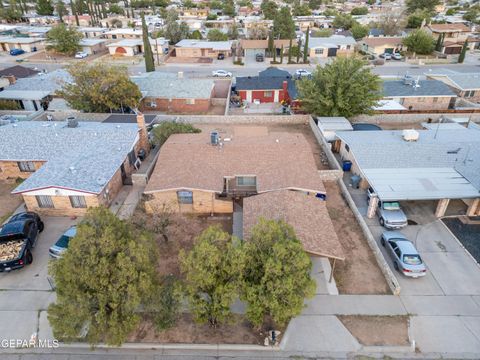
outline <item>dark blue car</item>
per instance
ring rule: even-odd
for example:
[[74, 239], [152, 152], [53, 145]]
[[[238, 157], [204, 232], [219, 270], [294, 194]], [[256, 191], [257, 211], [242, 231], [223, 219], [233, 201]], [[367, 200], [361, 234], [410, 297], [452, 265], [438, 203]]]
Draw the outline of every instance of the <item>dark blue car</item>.
[[25, 53], [26, 52], [22, 49], [14, 49], [10, 50], [10, 55], [15, 56], [20, 55]]

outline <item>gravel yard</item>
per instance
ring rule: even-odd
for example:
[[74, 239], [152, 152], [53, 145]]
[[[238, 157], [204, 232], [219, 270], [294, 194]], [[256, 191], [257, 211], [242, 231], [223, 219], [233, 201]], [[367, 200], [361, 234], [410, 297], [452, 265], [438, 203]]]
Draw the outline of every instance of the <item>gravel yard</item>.
[[444, 223], [463, 245], [475, 259], [480, 264], [480, 217], [470, 218], [470, 223], [467, 223], [456, 217], [450, 218], [443, 218], [442, 220]]

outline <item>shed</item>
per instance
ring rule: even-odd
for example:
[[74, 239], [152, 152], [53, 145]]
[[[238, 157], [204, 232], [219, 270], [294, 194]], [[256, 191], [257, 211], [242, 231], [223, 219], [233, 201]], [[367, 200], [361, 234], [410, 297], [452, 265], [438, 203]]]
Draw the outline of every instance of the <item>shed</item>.
[[349, 120], [344, 117], [317, 117], [317, 124], [322, 134], [327, 141], [331, 142], [335, 140], [335, 133], [338, 131], [352, 131], [353, 129], [351, 124]]

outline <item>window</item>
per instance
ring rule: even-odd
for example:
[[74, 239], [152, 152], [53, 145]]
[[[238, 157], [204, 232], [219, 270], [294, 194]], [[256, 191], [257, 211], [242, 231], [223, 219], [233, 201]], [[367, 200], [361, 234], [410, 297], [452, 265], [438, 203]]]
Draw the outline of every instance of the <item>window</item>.
[[346, 48], [348, 50], [350, 50], [351, 46], [352, 45], [347, 45]]
[[322, 48], [319, 48], [315, 49], [315, 54], [318, 55], [322, 55], [324, 53], [324, 49]]
[[272, 91], [265, 91], [264, 93], [264, 97], [268, 97], [268, 98], [272, 97], [273, 93]]
[[466, 98], [470, 97], [474, 97], [475, 93], [475, 91], [474, 90], [470, 90], [465, 92], [465, 96]]
[[237, 186], [256, 186], [256, 177], [254, 176], [240, 176], [236, 177]]
[[434, 97], [433, 100], [434, 103], [438, 102], [438, 97]]
[[182, 204], [193, 204], [193, 193], [190, 191], [178, 191], [177, 194], [177, 198], [179, 203]]
[[418, 97], [417, 100], [419, 102], [424, 102], [425, 98], [423, 97]]
[[189, 105], [194, 105], [195, 103], [195, 99], [186, 99], [186, 104]]
[[54, 208], [54, 205], [51, 196], [43, 195], [37, 195], [36, 197], [37, 203], [40, 208]]
[[349, 145], [347, 144], [345, 144], [345, 148], [346, 152], [349, 152], [350, 148], [349, 150]]
[[85, 208], [87, 207], [86, 203], [85, 198], [84, 196], [69, 196], [70, 202], [72, 207], [75, 208]]
[[27, 161], [22, 161], [17, 163], [19, 168], [21, 172], [35, 172], [35, 165], [33, 162]]

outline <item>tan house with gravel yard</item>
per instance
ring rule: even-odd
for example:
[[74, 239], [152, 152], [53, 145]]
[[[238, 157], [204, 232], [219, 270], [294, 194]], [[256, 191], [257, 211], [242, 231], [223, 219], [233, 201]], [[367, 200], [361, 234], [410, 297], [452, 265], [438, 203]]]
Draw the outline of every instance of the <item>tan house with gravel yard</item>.
[[73, 119], [63, 122], [54, 122], [26, 121], [0, 126], [0, 172], [0, 181], [9, 178], [25, 180], [11, 192], [22, 196], [28, 210], [47, 215], [57, 215], [64, 216], [83, 215], [89, 207], [102, 205], [109, 206], [124, 184], [131, 183], [131, 175], [141, 162], [138, 157], [148, 153], [149, 145], [143, 115], [139, 115], [137, 124], [108, 124], [93, 122], [78, 122]]

